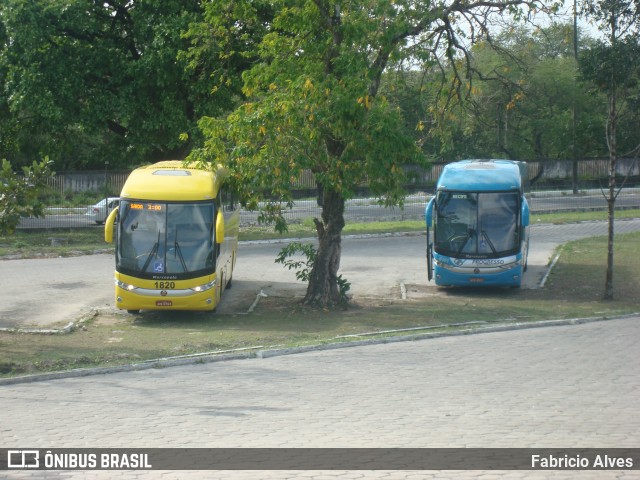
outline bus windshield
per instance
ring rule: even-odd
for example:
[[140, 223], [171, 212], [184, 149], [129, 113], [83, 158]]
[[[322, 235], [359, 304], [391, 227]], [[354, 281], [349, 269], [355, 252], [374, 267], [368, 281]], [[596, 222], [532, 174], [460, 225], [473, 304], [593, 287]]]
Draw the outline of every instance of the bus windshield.
[[175, 203], [122, 200], [120, 206], [116, 260], [117, 268], [123, 272], [138, 276], [151, 278], [169, 276], [177, 278], [187, 278], [196, 275], [202, 275], [204, 271], [213, 272], [215, 268], [214, 241], [214, 206], [212, 202], [204, 203]]
[[448, 256], [464, 258], [495, 258], [516, 253], [519, 246], [519, 200], [520, 196], [518, 192], [483, 192], [477, 193], [446, 191], [439, 191], [436, 198], [437, 212], [435, 216], [435, 251]]

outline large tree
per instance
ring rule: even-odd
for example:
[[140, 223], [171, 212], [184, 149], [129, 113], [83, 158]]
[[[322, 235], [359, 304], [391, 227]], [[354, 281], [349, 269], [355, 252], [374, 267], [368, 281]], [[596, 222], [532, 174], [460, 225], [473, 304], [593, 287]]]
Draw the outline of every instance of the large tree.
[[[573, 57], [571, 25], [553, 25], [543, 28], [516, 26], [502, 32], [491, 41], [480, 42], [473, 47], [470, 60], [473, 70], [471, 78], [473, 87], [462, 101], [447, 106], [446, 114], [435, 117], [438, 128], [432, 130], [440, 148], [436, 153], [448, 158], [505, 158], [542, 161], [571, 158], [574, 143], [578, 144], [581, 156], [591, 156], [602, 154], [603, 142], [598, 141], [599, 125], [603, 117], [599, 108], [599, 98], [589, 91], [584, 83], [575, 84], [577, 65]], [[579, 106], [581, 113], [574, 138], [571, 119], [574, 102]], [[431, 100], [428, 93], [424, 102], [417, 102], [428, 120], [426, 107]], [[583, 39], [582, 44], [587, 45], [587, 39]]]
[[[619, 128], [624, 119], [638, 119], [637, 109], [640, 104], [640, 91], [638, 87], [640, 80], [640, 3], [636, 0], [584, 0], [584, 9], [597, 23], [603, 34], [603, 40], [584, 54], [581, 60], [581, 69], [584, 76], [594, 82], [598, 88], [606, 93], [607, 99], [606, 109], [607, 115], [604, 132], [609, 154], [609, 175], [608, 188], [605, 196], [608, 204], [608, 233], [607, 264], [604, 294], [604, 298], [610, 300], [614, 297], [613, 275], [614, 269], [614, 233], [615, 203], [619, 190], [616, 185], [617, 161], [620, 151], [620, 135]], [[632, 130], [631, 149], [636, 152], [640, 147], [640, 139], [637, 128]]]
[[574, 141], [571, 128], [571, 118], [574, 99], [582, 105], [584, 127], [579, 129], [580, 137], [577, 141], [585, 153], [588, 149], [592, 134], [586, 126], [589, 109], [589, 98], [574, 82], [577, 68], [572, 52], [572, 36], [568, 25], [553, 25], [543, 29], [518, 29], [503, 34], [499, 39], [499, 50], [488, 47], [477, 49], [474, 53], [474, 61], [483, 79], [476, 83], [477, 91], [473, 97], [478, 117], [488, 129], [484, 128], [484, 138], [480, 145], [494, 145], [495, 151], [514, 159], [542, 160], [570, 158]]
[[[537, 3], [518, 0], [443, 1], [411, 0], [272, 0], [274, 17], [257, 46], [255, 64], [244, 76], [244, 93], [248, 100], [229, 116], [222, 118], [203, 118], [201, 125], [207, 139], [204, 147], [192, 157], [201, 161], [221, 162], [231, 171], [231, 178], [248, 206], [255, 207], [265, 195], [285, 203], [291, 201], [291, 182], [304, 169], [310, 169], [323, 192], [321, 218], [315, 220], [319, 244], [305, 299], [306, 304], [325, 306], [341, 301], [338, 281], [345, 200], [353, 196], [357, 186], [364, 183], [388, 205], [401, 203], [405, 176], [403, 166], [421, 161], [420, 150], [403, 124], [403, 113], [380, 92], [383, 73], [399, 65], [427, 65], [437, 71], [453, 66], [456, 74], [448, 87], [459, 92], [465, 88], [466, 53], [471, 44], [488, 33], [487, 17], [503, 13], [518, 14], [518, 8], [538, 8]], [[225, 12], [226, 1], [214, 0], [209, 5], [209, 22], [220, 36], [232, 37], [245, 18], [229, 18], [216, 12]], [[250, 0], [240, 0], [233, 5], [240, 5], [249, 19], [255, 16]], [[279, 219], [277, 204], [266, 212]]]

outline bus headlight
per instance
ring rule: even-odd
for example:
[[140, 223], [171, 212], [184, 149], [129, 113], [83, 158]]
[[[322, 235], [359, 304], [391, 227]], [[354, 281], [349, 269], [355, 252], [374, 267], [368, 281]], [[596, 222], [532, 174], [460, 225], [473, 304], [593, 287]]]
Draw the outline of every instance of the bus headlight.
[[120, 281], [116, 279], [115, 282], [116, 285], [120, 288], [128, 291], [132, 291], [136, 289], [137, 287], [133, 286], [135, 285], [128, 284], [124, 282]]
[[191, 290], [197, 293], [200, 293], [211, 289], [215, 287], [216, 283], [216, 279], [206, 284], [197, 286], [190, 289]]
[[448, 263], [437, 260], [434, 260], [434, 264], [439, 267], [442, 268], [449, 270], [453, 270], [454, 266], [449, 264]]

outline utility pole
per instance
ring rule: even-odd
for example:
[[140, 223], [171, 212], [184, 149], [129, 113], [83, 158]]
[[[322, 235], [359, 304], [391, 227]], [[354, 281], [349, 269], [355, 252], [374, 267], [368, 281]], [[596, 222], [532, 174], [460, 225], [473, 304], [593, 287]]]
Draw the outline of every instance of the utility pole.
[[108, 186], [108, 170], [109, 162], [107, 159], [104, 164], [104, 183], [105, 205], [105, 220], [107, 216], [108, 218], [109, 212], [109, 204], [108, 199], [109, 195]]

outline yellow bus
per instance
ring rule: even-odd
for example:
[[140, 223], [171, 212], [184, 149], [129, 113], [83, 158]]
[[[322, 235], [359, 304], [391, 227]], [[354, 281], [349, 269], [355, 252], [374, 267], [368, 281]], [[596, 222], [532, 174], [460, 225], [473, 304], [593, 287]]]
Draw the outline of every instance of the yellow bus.
[[164, 161], [134, 170], [129, 176], [122, 189], [119, 206], [110, 214], [105, 223], [105, 241], [111, 243], [115, 240], [115, 303], [118, 308], [135, 314], [142, 310], [187, 310], [200, 311], [215, 310], [225, 289], [230, 287], [237, 254], [239, 219], [239, 211], [231, 196], [223, 190], [225, 171], [221, 168], [208, 170], [186, 167], [182, 161]]

